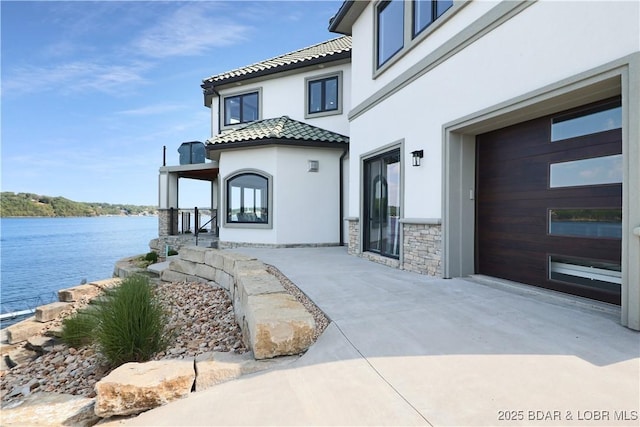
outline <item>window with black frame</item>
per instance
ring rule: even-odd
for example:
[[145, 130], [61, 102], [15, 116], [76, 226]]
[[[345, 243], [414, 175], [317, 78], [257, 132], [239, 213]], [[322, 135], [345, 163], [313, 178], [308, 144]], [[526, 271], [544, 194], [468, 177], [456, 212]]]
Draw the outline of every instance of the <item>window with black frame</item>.
[[259, 119], [259, 96], [258, 91], [244, 94], [224, 97], [224, 125], [229, 126], [254, 121]]
[[337, 75], [321, 79], [308, 81], [308, 114], [320, 113], [338, 110], [339, 94], [339, 79]]
[[425, 31], [429, 26], [433, 29], [438, 26], [433, 24], [449, 10], [453, 8], [454, 0], [415, 0], [410, 2], [402, 0], [387, 0], [377, 2], [375, 9], [375, 37], [376, 41], [375, 64], [377, 69], [386, 68], [386, 63], [391, 63], [393, 58], [399, 57], [403, 51], [407, 51], [420, 42], [423, 37], [417, 37], [430, 31]]
[[386, 63], [392, 57], [404, 47], [404, 0], [392, 0], [378, 3], [376, 12], [377, 14], [377, 66], [379, 67]]
[[254, 173], [244, 173], [236, 176], [227, 180], [227, 200], [226, 213], [227, 223], [251, 224], [253, 223], [264, 224], [268, 223], [269, 219], [268, 178]]
[[413, 3], [413, 37], [417, 36], [420, 33], [444, 13], [448, 9], [453, 6], [453, 0], [415, 0]]

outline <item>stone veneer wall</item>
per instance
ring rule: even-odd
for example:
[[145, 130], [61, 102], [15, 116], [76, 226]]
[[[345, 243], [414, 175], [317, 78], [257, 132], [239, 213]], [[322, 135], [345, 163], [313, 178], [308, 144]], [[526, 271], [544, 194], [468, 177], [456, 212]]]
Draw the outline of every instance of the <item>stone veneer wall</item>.
[[[158, 236], [167, 236], [170, 234], [171, 218], [171, 209], [158, 209]], [[174, 223], [174, 230], [178, 230], [178, 215], [174, 215], [173, 221]]]
[[360, 242], [359, 233], [359, 218], [355, 218], [347, 218], [346, 221], [348, 221], [348, 253], [352, 255], [358, 255], [360, 252], [360, 247], [359, 240]]
[[399, 268], [400, 264], [399, 260], [383, 256], [370, 252], [361, 252], [360, 247], [360, 225], [359, 218], [355, 217], [345, 218], [348, 223], [348, 253], [351, 255], [355, 255], [373, 262], [389, 266], [395, 268]]
[[442, 244], [441, 225], [439, 220], [414, 220], [402, 219], [402, 261], [369, 252], [360, 252], [360, 228], [359, 217], [347, 218], [349, 234], [348, 250], [349, 254], [358, 256], [377, 263], [418, 273], [436, 276], [442, 276]]
[[[157, 252], [160, 256], [164, 257], [167, 249], [172, 249], [178, 252], [184, 247], [194, 246], [196, 239], [194, 234], [180, 234], [182, 235], [167, 236], [163, 236], [153, 239], [149, 243], [150, 250]], [[201, 233], [198, 238], [198, 246], [209, 248], [217, 248], [218, 241], [216, 236], [209, 233]]]
[[441, 224], [403, 222], [403, 263], [402, 268], [406, 270], [434, 276], [442, 276], [442, 243]]

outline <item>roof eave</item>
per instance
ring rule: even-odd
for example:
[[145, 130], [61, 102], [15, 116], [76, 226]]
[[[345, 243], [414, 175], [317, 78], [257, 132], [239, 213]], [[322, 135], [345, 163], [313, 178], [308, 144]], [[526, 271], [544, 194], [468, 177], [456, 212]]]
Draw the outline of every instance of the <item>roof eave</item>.
[[257, 147], [262, 147], [272, 145], [281, 145], [318, 148], [324, 148], [343, 149], [349, 145], [349, 142], [322, 141], [292, 139], [274, 138], [261, 138], [263, 139], [250, 140], [212, 144], [207, 144], [205, 147], [208, 152], [242, 148]]
[[355, 21], [364, 10], [369, 2], [362, 0], [345, 0], [334, 17], [330, 19], [328, 30], [335, 33], [346, 35], [352, 35], [352, 27]]
[[321, 64], [338, 61], [351, 58], [351, 49], [345, 51], [307, 60], [262, 70], [237, 76], [233, 76], [222, 80], [212, 81], [204, 80], [200, 87], [203, 89], [205, 98], [208, 96], [215, 95], [215, 88], [219, 86], [240, 82], [279, 73], [298, 69]]

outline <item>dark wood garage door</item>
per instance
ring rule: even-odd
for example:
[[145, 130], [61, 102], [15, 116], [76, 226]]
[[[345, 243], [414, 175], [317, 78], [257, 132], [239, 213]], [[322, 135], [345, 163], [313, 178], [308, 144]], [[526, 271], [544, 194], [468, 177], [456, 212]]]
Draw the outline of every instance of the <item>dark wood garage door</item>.
[[620, 304], [620, 286], [622, 198], [621, 112], [620, 99], [612, 99], [604, 102], [533, 120], [477, 136], [476, 217], [476, 272], [613, 303]]

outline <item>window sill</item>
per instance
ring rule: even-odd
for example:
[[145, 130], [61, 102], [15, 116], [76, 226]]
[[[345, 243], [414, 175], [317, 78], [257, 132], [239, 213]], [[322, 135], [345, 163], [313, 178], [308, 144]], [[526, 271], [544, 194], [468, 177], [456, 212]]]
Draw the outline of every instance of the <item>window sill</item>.
[[229, 223], [225, 222], [223, 225], [224, 228], [247, 229], [271, 229], [273, 228], [271, 223]]
[[311, 119], [325, 117], [330, 116], [341, 115], [342, 113], [342, 109], [339, 109], [335, 110], [325, 111], [313, 113], [305, 113], [305, 119]]

